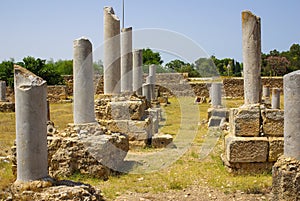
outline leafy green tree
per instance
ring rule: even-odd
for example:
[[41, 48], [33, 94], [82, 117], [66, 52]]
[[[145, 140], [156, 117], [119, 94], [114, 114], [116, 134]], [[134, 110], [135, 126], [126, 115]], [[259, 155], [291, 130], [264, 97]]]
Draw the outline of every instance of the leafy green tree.
[[215, 65], [212, 59], [210, 58], [199, 58], [199, 59], [195, 61], [195, 68], [201, 77], [209, 77], [218, 76], [219, 74]]
[[153, 52], [151, 49], [147, 48], [148, 49], [143, 49], [143, 64], [145, 65], [149, 65], [153, 64], [160, 65], [164, 62], [163, 61], [161, 58], [160, 54], [157, 52]]
[[39, 59], [41, 58], [36, 59], [33, 57], [28, 56], [30, 57], [25, 57], [22, 62], [18, 62], [17, 64], [21, 66], [22, 66], [38, 76], [46, 80], [48, 85], [52, 85], [63, 84], [63, 79], [60, 74], [55, 67], [55, 65], [51, 64], [51, 63], [47, 65], [45, 60]]
[[[59, 60], [53, 63], [53, 65], [54, 67], [60, 75], [72, 75], [73, 73], [73, 60]], [[48, 62], [49, 65], [52, 62]]]
[[6, 81], [6, 84], [11, 87], [13, 87], [14, 79], [14, 60], [12, 59], [9, 61], [3, 61], [0, 65], [0, 80]]
[[99, 60], [93, 63], [94, 70], [94, 73], [97, 74], [103, 75], [104, 69], [103, 63], [102, 60]]

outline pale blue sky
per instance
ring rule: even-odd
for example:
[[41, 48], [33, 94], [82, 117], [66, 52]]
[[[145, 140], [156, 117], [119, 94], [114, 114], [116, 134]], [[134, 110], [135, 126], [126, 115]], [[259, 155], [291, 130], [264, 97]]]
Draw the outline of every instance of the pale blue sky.
[[[125, 0], [125, 27], [132, 26], [134, 30], [153, 28], [157, 28], [176, 32], [186, 36], [202, 47], [208, 55], [214, 55], [218, 58], [230, 57], [242, 62], [241, 21], [241, 11], [248, 10], [261, 17], [262, 25], [262, 51], [266, 53], [274, 49], [281, 51], [286, 50], [294, 43], [300, 43], [300, 27], [299, 23], [300, 17], [300, 0], [294, 0], [210, 0]], [[103, 6], [112, 6], [118, 16], [122, 19], [122, 0], [41, 0], [0, 0], [0, 24], [1, 28], [0, 47], [0, 61], [14, 58], [18, 61], [27, 55], [47, 59], [72, 59], [72, 46], [73, 40], [82, 36], [88, 37], [93, 44], [94, 48], [99, 47], [103, 42]], [[172, 58], [163, 58], [167, 60]]]

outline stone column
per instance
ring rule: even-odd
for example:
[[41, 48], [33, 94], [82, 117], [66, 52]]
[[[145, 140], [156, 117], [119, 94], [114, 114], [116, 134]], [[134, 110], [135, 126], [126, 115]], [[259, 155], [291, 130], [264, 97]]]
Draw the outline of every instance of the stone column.
[[218, 107], [222, 105], [222, 83], [212, 83], [211, 90], [211, 102], [213, 107]]
[[263, 88], [262, 94], [263, 98], [270, 98], [270, 87], [266, 85], [264, 85]]
[[121, 56], [122, 54], [121, 61], [121, 92], [132, 92], [132, 74], [133, 74], [132, 70], [133, 66], [132, 55], [132, 27], [128, 27], [130, 28], [124, 28], [122, 29], [121, 38]]
[[149, 85], [150, 89], [150, 93], [149, 91], [150, 95], [150, 100], [154, 100], [155, 98], [155, 92], [154, 88], [155, 84], [154, 86], [154, 80], [153, 76], [150, 76], [150, 75], [146, 77], [146, 84], [149, 84], [150, 86]]
[[300, 71], [296, 71], [283, 76], [284, 86], [284, 157], [291, 157], [300, 160], [300, 137], [299, 133], [300, 129], [300, 93], [299, 89], [300, 83]]
[[120, 94], [120, 88], [121, 84], [120, 80], [121, 76], [121, 71], [120, 67], [121, 63], [120, 58], [120, 19], [116, 16], [112, 7], [105, 7], [104, 10], [104, 94], [110, 94], [115, 95]]
[[272, 91], [272, 109], [280, 109], [280, 89], [278, 88], [273, 88]]
[[243, 54], [243, 59], [244, 67], [243, 65], [244, 85], [244, 97], [245, 105], [252, 104], [256, 104], [261, 102], [261, 23], [260, 18], [254, 15], [249, 11], [242, 11], [242, 32]]
[[156, 65], [153, 64], [149, 66], [149, 76], [151, 79], [151, 86], [152, 84], [151, 88], [152, 92], [151, 93], [151, 98], [152, 100], [156, 99], [155, 91], [156, 79]]
[[143, 69], [142, 71], [143, 61], [142, 50], [134, 50], [133, 55], [133, 84], [132, 82], [133, 87], [133, 91], [135, 91], [137, 95], [142, 95], [142, 91], [143, 77]]
[[4, 81], [0, 81], [0, 101], [6, 101], [6, 82]]
[[85, 38], [81, 38], [74, 41], [73, 45], [73, 73], [74, 81], [73, 86], [74, 84], [73, 92], [74, 106], [73, 108], [74, 124], [79, 124], [90, 123], [95, 122], [94, 105], [94, 100], [93, 69], [92, 46], [91, 42]]
[[48, 176], [48, 168], [47, 135], [47, 85], [45, 81], [27, 70], [19, 66], [15, 66], [14, 69], [15, 101], [16, 123], [16, 138], [17, 160], [17, 181], [25, 182], [39, 179]]
[[145, 96], [146, 100], [150, 102], [151, 102], [151, 86], [150, 88], [151, 85], [146, 83], [142, 85], [142, 95]]

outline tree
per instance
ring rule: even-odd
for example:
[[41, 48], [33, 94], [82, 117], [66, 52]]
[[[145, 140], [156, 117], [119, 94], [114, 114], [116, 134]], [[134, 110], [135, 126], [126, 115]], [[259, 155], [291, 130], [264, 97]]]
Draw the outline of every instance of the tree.
[[147, 48], [148, 49], [143, 49], [143, 64], [145, 65], [149, 65], [153, 64], [160, 65], [164, 62], [163, 61], [161, 58], [160, 54], [157, 52], [153, 52], [151, 49]]
[[276, 76], [282, 76], [287, 73], [287, 67], [288, 67], [290, 63], [287, 59], [287, 58], [279, 56], [270, 56], [266, 59], [267, 65], [264, 69], [265, 73], [265, 75]]
[[3, 61], [0, 65], [0, 80], [5, 81], [8, 86], [13, 87], [14, 79], [14, 60], [12, 59], [9, 61]]
[[201, 77], [210, 77], [219, 76], [218, 70], [217, 69], [212, 59], [210, 58], [199, 58], [199, 59], [195, 61], [195, 68]]
[[17, 64], [27, 69], [36, 75], [46, 80], [48, 85], [52, 85], [63, 84], [63, 79], [60, 74], [55, 67], [55, 65], [51, 64], [46, 65], [46, 60], [43, 60], [39, 58], [37, 59], [33, 58], [35, 57], [25, 57], [22, 62], [18, 62]]
[[[60, 75], [72, 75], [73, 73], [73, 60], [58, 60], [58, 61], [53, 63], [54, 68], [55, 68]], [[52, 62], [48, 62], [49, 65]]]

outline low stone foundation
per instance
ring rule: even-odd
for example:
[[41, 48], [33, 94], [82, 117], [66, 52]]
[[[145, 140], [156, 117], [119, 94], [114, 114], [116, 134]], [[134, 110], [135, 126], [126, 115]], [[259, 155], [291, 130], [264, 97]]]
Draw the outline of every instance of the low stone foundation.
[[230, 110], [230, 132], [225, 138], [225, 153], [222, 157], [224, 163], [230, 172], [237, 173], [257, 173], [270, 172], [274, 163], [283, 153], [283, 126], [284, 118], [282, 110], [268, 109], [263, 106], [265, 105], [252, 105], [248, 106], [243, 106], [239, 108], [234, 108]]
[[[102, 127], [98, 123], [93, 124], [75, 125], [70, 124], [66, 130], [60, 133], [58, 132], [47, 137], [48, 145], [48, 166], [50, 176], [56, 178], [60, 176], [66, 177], [78, 172], [84, 175], [92, 175], [93, 177], [106, 180], [109, 176], [119, 169], [119, 166], [123, 164], [123, 161], [127, 154], [129, 147], [128, 137], [118, 133], [113, 133]], [[13, 166], [13, 172], [16, 176], [16, 152], [15, 147], [12, 148], [13, 154], [12, 160]]]
[[49, 178], [45, 178], [44, 180], [40, 180], [28, 182], [22, 182], [16, 181], [11, 187], [11, 200], [27, 201], [31, 200], [32, 201], [49, 200], [58, 201], [62, 200], [71, 201], [79, 201], [83, 200], [88, 201], [100, 201], [105, 200], [102, 198], [101, 191], [89, 185], [78, 182], [66, 181], [68, 180], [59, 181]]
[[291, 201], [300, 200], [300, 161], [297, 160], [292, 158], [287, 158], [283, 156], [278, 159], [278, 160], [273, 167], [273, 177], [272, 192], [273, 196], [272, 200], [275, 201]]

